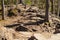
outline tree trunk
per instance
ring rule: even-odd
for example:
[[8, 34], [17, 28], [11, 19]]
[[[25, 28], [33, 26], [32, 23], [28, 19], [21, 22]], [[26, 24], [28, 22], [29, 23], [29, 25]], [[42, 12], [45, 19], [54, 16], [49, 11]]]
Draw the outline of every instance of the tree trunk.
[[46, 8], [45, 19], [46, 22], [49, 22], [49, 14], [48, 16], [49, 10], [49, 0], [46, 0]]
[[60, 0], [58, 0], [58, 9], [57, 7], [58, 11], [57, 16], [59, 19], [60, 8]]
[[22, 0], [20, 0], [20, 4], [24, 3], [22, 1]]
[[31, 0], [32, 4], [33, 6], [34, 4], [34, 0]]
[[18, 0], [16, 0], [16, 9], [18, 5]]
[[54, 9], [53, 11], [54, 7], [53, 9], [54, 4], [54, 0], [51, 0], [51, 12], [53, 15]]
[[2, 0], [2, 20], [4, 20], [4, 0]]

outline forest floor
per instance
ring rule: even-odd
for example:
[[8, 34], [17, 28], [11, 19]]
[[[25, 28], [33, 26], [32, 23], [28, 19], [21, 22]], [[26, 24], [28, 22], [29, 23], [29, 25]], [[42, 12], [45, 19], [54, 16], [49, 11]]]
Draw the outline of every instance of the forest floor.
[[[8, 14], [5, 19], [6, 20], [1, 20], [0, 23], [0, 40], [60, 40], [60, 20], [57, 18], [56, 17], [53, 13], [53, 16], [50, 12], [49, 15], [49, 22], [45, 22], [44, 18], [46, 17], [44, 16], [45, 14], [44, 10], [38, 10], [40, 9], [34, 6], [29, 9], [30, 5], [29, 7], [26, 8], [28, 9], [24, 9], [24, 6], [19, 5], [21, 6], [19, 6], [18, 4], [18, 8], [19, 8], [21, 9], [18, 11], [22, 11], [19, 13], [18, 14], [16, 17], [15, 15], [11, 17], [8, 17]], [[16, 14], [16, 13], [17, 12], [13, 13]], [[21, 7], [22, 8], [20, 8], [20, 7]]]

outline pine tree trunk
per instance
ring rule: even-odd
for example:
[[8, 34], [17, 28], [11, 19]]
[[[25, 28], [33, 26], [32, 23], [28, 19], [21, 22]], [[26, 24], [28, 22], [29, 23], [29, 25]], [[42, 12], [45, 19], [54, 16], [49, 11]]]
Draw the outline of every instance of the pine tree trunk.
[[54, 7], [53, 9], [54, 1], [55, 0], [51, 0], [51, 12], [53, 15], [54, 9], [53, 11]]
[[22, 0], [20, 0], [20, 4], [24, 3], [22, 1]]
[[46, 8], [45, 19], [46, 22], [49, 22], [49, 14], [48, 16], [49, 10], [49, 0], [46, 0]]
[[58, 0], [58, 11], [57, 16], [59, 19], [60, 8], [60, 0]]
[[4, 20], [4, 0], [2, 0], [2, 20]]
[[16, 9], [18, 6], [18, 0], [16, 0]]
[[31, 0], [32, 4], [33, 6], [34, 4], [34, 0]]

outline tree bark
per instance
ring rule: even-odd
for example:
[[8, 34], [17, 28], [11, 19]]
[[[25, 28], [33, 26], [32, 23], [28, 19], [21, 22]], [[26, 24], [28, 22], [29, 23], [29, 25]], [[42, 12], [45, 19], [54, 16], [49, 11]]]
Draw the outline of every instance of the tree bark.
[[54, 4], [54, 0], [51, 0], [51, 12], [53, 15], [54, 9], [53, 11], [54, 7], [53, 9]]
[[46, 0], [46, 9], [45, 13], [46, 11], [45, 16], [45, 21], [48, 22], [49, 22], [49, 14], [48, 16], [49, 10], [49, 0]]
[[22, 1], [22, 0], [20, 0], [20, 4], [24, 3]]
[[16, 9], [18, 6], [18, 0], [16, 0]]
[[2, 0], [2, 20], [4, 20], [4, 0]]
[[58, 0], [58, 6], [57, 10], [58, 10], [57, 16], [59, 19], [60, 9], [60, 0]]
[[31, 0], [32, 4], [33, 5], [34, 5], [34, 1], [36, 0]]

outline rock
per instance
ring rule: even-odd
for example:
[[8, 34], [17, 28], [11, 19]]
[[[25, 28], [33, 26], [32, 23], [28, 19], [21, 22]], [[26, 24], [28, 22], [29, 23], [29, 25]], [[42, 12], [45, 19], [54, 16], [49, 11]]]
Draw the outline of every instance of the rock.
[[39, 34], [35, 33], [34, 36], [36, 38], [39, 40], [47, 40], [44, 36], [38, 33]]
[[30, 7], [26, 12], [38, 12], [39, 8], [38, 8], [34, 6]]
[[14, 30], [9, 30], [2, 26], [0, 28], [0, 36], [2, 39], [13, 40], [13, 36], [11, 31], [12, 31]]
[[10, 8], [15, 9], [16, 7], [16, 5], [12, 5], [12, 7]]
[[32, 29], [33, 33], [34, 32], [38, 31], [36, 29]]
[[55, 30], [54, 34], [60, 33], [60, 24], [57, 24]]
[[28, 31], [28, 29], [22, 26], [17, 27], [15, 30], [18, 31]]
[[42, 20], [44, 20], [42, 18], [38, 17], [31, 17], [31, 19], [39, 20], [37, 19]]
[[[17, 12], [16, 14], [17, 10], [16, 9], [12, 10], [14, 9], [10, 9], [9, 11], [8, 9], [8, 14], [7, 15], [8, 17], [17, 16]], [[15, 12], [15, 10], [16, 10], [16, 11]]]
[[24, 37], [26, 37], [31, 38], [29, 37], [33, 36], [34, 33], [30, 32], [19, 32], [19, 33], [24, 35]]
[[54, 34], [51, 36], [52, 37], [47, 40], [60, 40], [60, 33], [58, 34]]
[[60, 24], [57, 24], [56, 27], [58, 29], [60, 29]]
[[27, 40], [39, 40], [34, 37], [34, 36], [30, 36], [32, 37]]
[[34, 6], [31, 7], [32, 10], [37, 10], [35, 11], [39, 10], [39, 8]]

